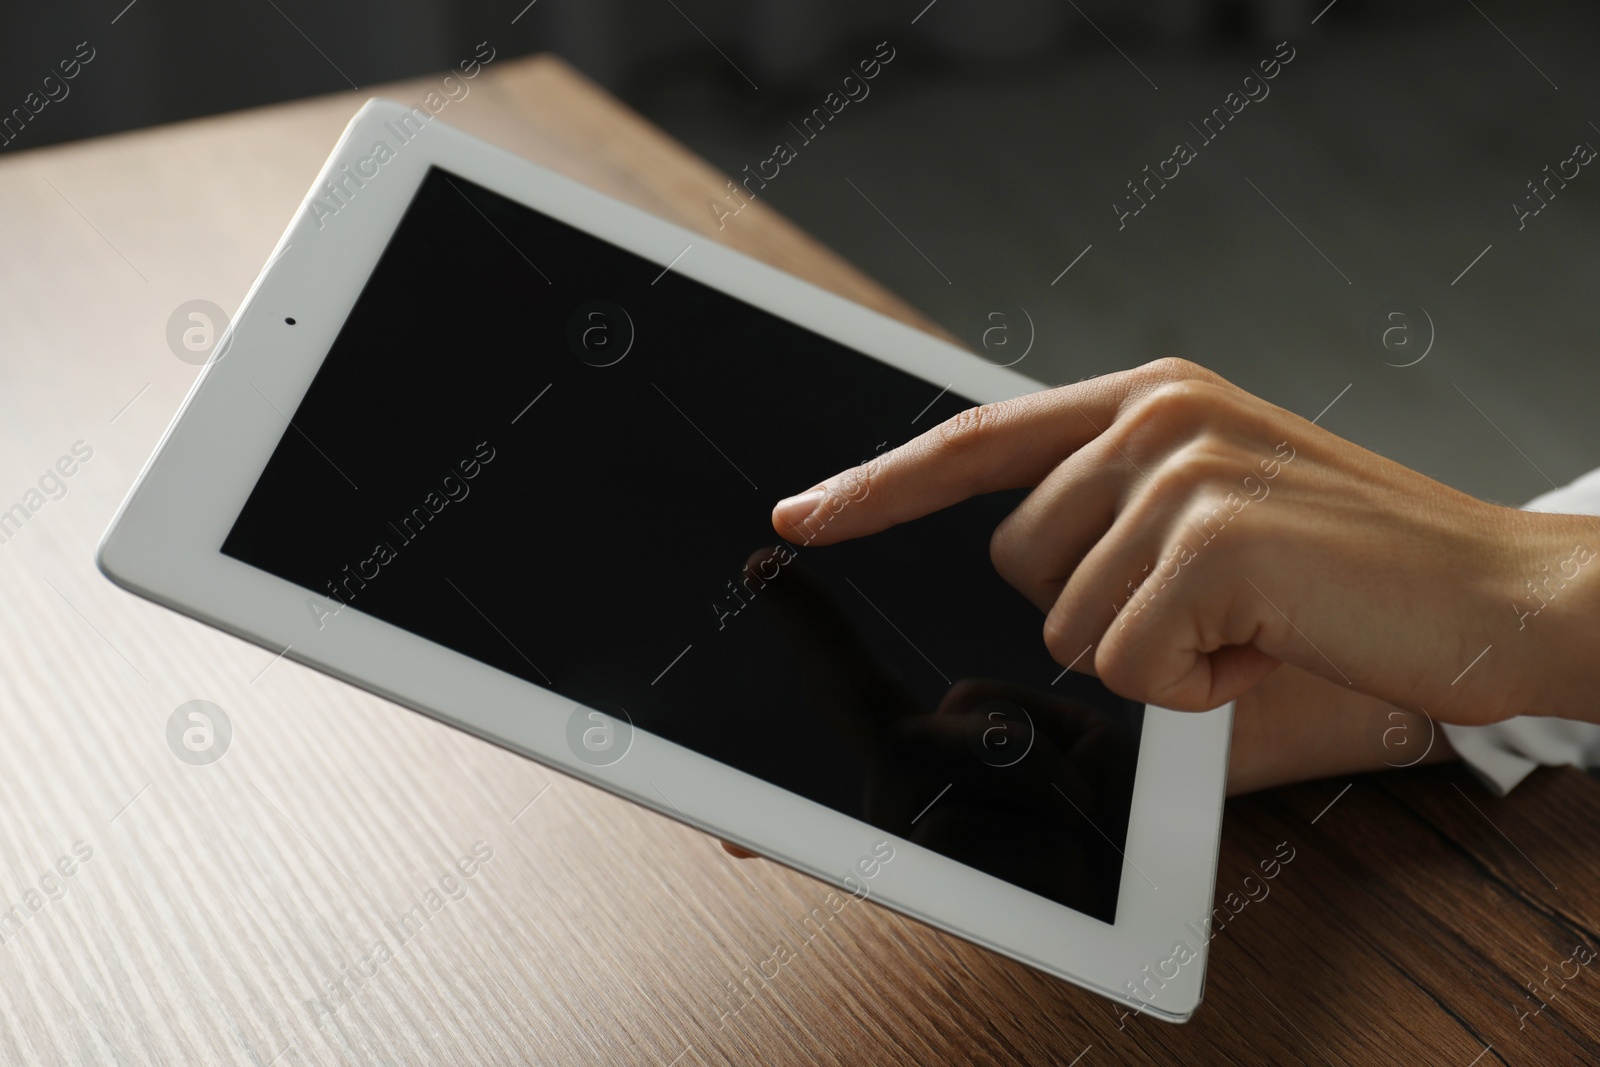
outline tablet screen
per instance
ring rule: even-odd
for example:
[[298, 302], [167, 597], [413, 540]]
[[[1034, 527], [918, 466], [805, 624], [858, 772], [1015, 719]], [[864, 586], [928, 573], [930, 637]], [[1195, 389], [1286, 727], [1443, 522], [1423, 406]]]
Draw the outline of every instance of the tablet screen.
[[347, 605], [605, 713], [571, 736], [576, 755], [596, 765], [626, 755], [606, 747], [624, 721], [1106, 922], [1114, 921], [1143, 709], [1053, 662], [1041, 641], [1042, 614], [994, 573], [987, 540], [1022, 494], [988, 495], [860, 541], [825, 547], [780, 541], [769, 524], [773, 504], [932, 426], [972, 402], [434, 167], [424, 180], [222, 546], [223, 553], [308, 589], [307, 611], [330, 627]]

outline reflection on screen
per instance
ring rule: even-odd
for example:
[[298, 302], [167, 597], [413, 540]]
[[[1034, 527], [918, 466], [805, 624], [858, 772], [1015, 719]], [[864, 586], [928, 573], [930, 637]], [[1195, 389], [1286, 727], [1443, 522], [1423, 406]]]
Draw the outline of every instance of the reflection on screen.
[[647, 730], [1104, 921], [1114, 921], [1142, 711], [1086, 677], [1061, 671], [1042, 647], [1040, 613], [994, 574], [986, 544], [1019, 494], [994, 494], [861, 541], [823, 548], [780, 542], [768, 523], [774, 501], [905, 440], [972, 403], [436, 168], [425, 179], [223, 545], [224, 553], [309, 589], [307, 612], [329, 627], [347, 605]]

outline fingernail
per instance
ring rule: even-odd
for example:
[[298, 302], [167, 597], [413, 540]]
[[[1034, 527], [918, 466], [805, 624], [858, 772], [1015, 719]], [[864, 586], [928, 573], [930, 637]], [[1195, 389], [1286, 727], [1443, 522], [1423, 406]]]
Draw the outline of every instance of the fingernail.
[[781, 500], [775, 507], [773, 513], [774, 525], [782, 532], [791, 529], [799, 529], [802, 523], [813, 514], [825, 496], [825, 490], [819, 487]]

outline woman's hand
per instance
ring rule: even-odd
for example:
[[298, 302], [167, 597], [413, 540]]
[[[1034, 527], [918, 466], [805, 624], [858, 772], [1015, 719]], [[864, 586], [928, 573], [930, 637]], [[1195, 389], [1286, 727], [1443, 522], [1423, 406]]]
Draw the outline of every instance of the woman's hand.
[[1336, 682], [1329, 682], [1285, 664], [1238, 698], [1234, 714], [1227, 783], [1228, 795], [1233, 796], [1301, 781], [1434, 764], [1459, 758], [1444, 731], [1427, 715], [1401, 709]]
[[1033, 491], [993, 534], [990, 551], [998, 573], [1045, 612], [1043, 639], [1057, 662], [1093, 673], [1123, 696], [1178, 710], [1203, 710], [1239, 698], [1285, 663], [1322, 680], [1443, 721], [1483, 724], [1526, 712], [1592, 719], [1600, 666], [1593, 559], [1597, 528], [1589, 518], [1525, 513], [1479, 501], [1367, 451], [1182, 360], [1162, 362], [965, 411], [906, 444], [776, 505], [772, 524], [788, 540], [821, 545], [866, 536], [982, 493], [1030, 486]]

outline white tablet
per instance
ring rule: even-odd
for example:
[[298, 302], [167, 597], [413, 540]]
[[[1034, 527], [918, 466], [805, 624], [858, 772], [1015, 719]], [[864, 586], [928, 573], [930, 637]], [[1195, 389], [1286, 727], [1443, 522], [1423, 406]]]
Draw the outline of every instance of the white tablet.
[[971, 406], [1039, 389], [1039, 384], [475, 140], [412, 109], [374, 100], [354, 118], [107, 533], [98, 557], [106, 575], [130, 590], [805, 872], [1088, 988], [1168, 1019], [1186, 1019], [1202, 995], [1232, 707], [1196, 715], [1131, 704], [1049, 658], [1040, 613], [993, 572], [986, 542], [1020, 494], [988, 495], [863, 540], [827, 547], [782, 543], [769, 525], [773, 503]]

